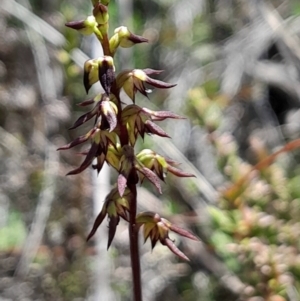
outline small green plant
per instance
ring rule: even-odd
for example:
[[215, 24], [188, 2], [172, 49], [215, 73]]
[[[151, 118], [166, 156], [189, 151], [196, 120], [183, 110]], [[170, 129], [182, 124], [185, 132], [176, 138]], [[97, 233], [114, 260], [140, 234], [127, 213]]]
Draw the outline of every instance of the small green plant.
[[[135, 96], [138, 92], [147, 97], [150, 90], [146, 89], [146, 84], [157, 88], [167, 89], [176, 86], [150, 77], [161, 73], [161, 70], [145, 69], [138, 69], [124, 70], [116, 74], [114, 63], [114, 56], [119, 47], [124, 48], [132, 47], [136, 44], [147, 42], [147, 39], [132, 33], [124, 26], [116, 28], [113, 35], [109, 38], [108, 29], [109, 14], [108, 10], [109, 0], [92, 0], [93, 8], [92, 15], [81, 21], [66, 22], [66, 26], [88, 35], [95, 34], [102, 46], [104, 55], [98, 58], [85, 61], [83, 82], [87, 93], [93, 84], [100, 82], [104, 92], [80, 104], [81, 106], [94, 105], [92, 110], [78, 118], [71, 129], [76, 128], [92, 118], [95, 120], [93, 127], [85, 134], [59, 149], [65, 150], [86, 142], [90, 142], [91, 148], [82, 154], [86, 157], [79, 167], [69, 172], [68, 176], [80, 173], [91, 165], [99, 174], [105, 161], [119, 173], [116, 184], [106, 198], [102, 209], [95, 221], [87, 240], [93, 236], [106, 216], [109, 218], [108, 249], [113, 240], [119, 222], [121, 218], [129, 223], [129, 234], [131, 261], [133, 276], [134, 301], [142, 301], [138, 239], [138, 232], [142, 228], [145, 241], [150, 238], [153, 249], [158, 241], [184, 260], [189, 260], [176, 246], [169, 236], [169, 232], [172, 231], [191, 239], [198, 240], [193, 234], [172, 224], [155, 212], [145, 212], [137, 213], [137, 184], [145, 179], [149, 180], [161, 194], [161, 183], [168, 172], [180, 177], [190, 177], [194, 175], [182, 171], [176, 167], [177, 163], [170, 159], [164, 157], [149, 149], [145, 149], [136, 154], [133, 148], [139, 136], [143, 138], [145, 134], [154, 134], [163, 137], [169, 137], [167, 133], [155, 123], [169, 118], [181, 120], [181, 117], [169, 111], [154, 111], [135, 105]], [[120, 92], [122, 88], [134, 104], [124, 106], [120, 98]]]

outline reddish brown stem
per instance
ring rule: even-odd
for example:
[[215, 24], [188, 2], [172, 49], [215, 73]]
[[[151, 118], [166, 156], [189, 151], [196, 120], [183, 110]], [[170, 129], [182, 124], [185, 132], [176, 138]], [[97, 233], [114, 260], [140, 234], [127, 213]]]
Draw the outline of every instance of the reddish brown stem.
[[103, 37], [102, 45], [103, 49], [104, 55], [111, 56], [112, 56], [112, 54], [109, 47], [109, 42], [107, 34], [104, 34]]
[[[137, 200], [137, 192], [136, 185], [138, 180], [136, 173], [133, 169], [127, 180], [127, 186], [131, 191], [133, 196], [131, 200], [130, 207], [129, 230], [130, 251], [131, 261], [132, 274], [133, 284], [133, 289], [134, 301], [142, 301], [141, 273], [140, 268], [140, 260], [138, 240], [138, 231], [136, 227]], [[119, 97], [119, 92], [116, 88], [116, 85], [113, 86], [112, 91], [119, 101], [118, 104], [118, 124], [120, 132], [120, 141], [122, 146], [127, 145], [129, 141], [127, 130], [125, 125], [122, 124], [121, 117], [122, 106]]]
[[[136, 226], [136, 220], [137, 202], [137, 198], [136, 183], [128, 183], [128, 188], [132, 191], [133, 197], [130, 206], [130, 215], [129, 228], [130, 248], [131, 262], [133, 281], [134, 301], [142, 301], [141, 277], [140, 266], [139, 246], [138, 243], [138, 232]], [[131, 176], [134, 178], [134, 175]]]

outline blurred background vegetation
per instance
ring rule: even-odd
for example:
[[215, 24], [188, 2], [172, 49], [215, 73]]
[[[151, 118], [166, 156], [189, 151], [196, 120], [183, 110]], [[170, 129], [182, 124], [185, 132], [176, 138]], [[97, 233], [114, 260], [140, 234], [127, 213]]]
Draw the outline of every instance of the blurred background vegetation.
[[[139, 190], [140, 210], [156, 211], [180, 226], [191, 229], [201, 238], [201, 243], [188, 242], [172, 236], [192, 261], [187, 263], [178, 260], [165, 247], [157, 246], [151, 253], [149, 243], [142, 246], [142, 273], [145, 300], [204, 301], [244, 300], [251, 301], [300, 301], [300, 155], [299, 151], [300, 113], [300, 1], [228, 0], [112, 0], [110, 6], [111, 33], [116, 26], [127, 25], [134, 33], [148, 37], [149, 43], [120, 53], [117, 59], [117, 68], [152, 68], [165, 70], [161, 79], [178, 85], [170, 91], [153, 91], [148, 100], [140, 96], [136, 101], [139, 105], [155, 109], [166, 109], [185, 116], [187, 120], [165, 122], [164, 126], [173, 139], [165, 141], [156, 137], [145, 137], [145, 145], [182, 163], [181, 168], [197, 175], [195, 179], [166, 178], [163, 195], [159, 196], [146, 185]], [[82, 83], [82, 67], [86, 57], [97, 56], [91, 37], [83, 37], [63, 26], [66, 21], [81, 19], [91, 13], [90, 1], [1, 0], [0, 13], [0, 295], [0, 301], [34, 301], [131, 300], [131, 278], [126, 225], [121, 223], [110, 252], [106, 253], [105, 227], [93, 242], [86, 244], [85, 239], [101, 203], [95, 190], [91, 169], [75, 177], [64, 177], [81, 159], [75, 151], [59, 152], [55, 150], [83, 132], [67, 130], [83, 111], [75, 104], [87, 98]], [[106, 179], [114, 183], [115, 174], [105, 174]]]

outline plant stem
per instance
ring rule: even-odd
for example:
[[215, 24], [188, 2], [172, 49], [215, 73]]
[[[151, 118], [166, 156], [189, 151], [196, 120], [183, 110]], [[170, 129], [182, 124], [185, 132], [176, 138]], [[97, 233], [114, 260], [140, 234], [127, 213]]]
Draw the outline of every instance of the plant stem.
[[[134, 301], [142, 301], [141, 275], [140, 264], [139, 248], [138, 241], [138, 230], [136, 227], [137, 200], [137, 191], [136, 186], [138, 179], [135, 171], [132, 170], [127, 180], [127, 186], [132, 193], [133, 196], [131, 200], [130, 207], [129, 230], [130, 252], [133, 283], [133, 289]], [[122, 124], [121, 116], [122, 108], [120, 98], [120, 92], [114, 84], [111, 92], [115, 95], [118, 100], [118, 116], [117, 116], [120, 132], [120, 142], [122, 146], [127, 145], [129, 141], [128, 133], [125, 125]], [[104, 33], [103, 36], [102, 44], [104, 55], [112, 55], [110, 51], [109, 45], [109, 41], [106, 33]]]
[[[136, 222], [137, 200], [137, 196], [136, 183], [129, 181], [128, 186], [133, 195], [130, 206], [130, 211], [129, 232], [130, 248], [131, 262], [133, 282], [134, 301], [142, 301], [141, 277], [140, 266], [140, 261], [138, 241], [138, 232], [136, 228]], [[129, 178], [134, 179], [135, 177], [133, 172]]]
[[109, 40], [107, 34], [108, 33], [104, 33], [103, 35], [103, 39], [101, 45], [102, 43], [103, 51], [104, 55], [110, 56], [114, 57], [113, 56], [110, 50], [109, 45]]

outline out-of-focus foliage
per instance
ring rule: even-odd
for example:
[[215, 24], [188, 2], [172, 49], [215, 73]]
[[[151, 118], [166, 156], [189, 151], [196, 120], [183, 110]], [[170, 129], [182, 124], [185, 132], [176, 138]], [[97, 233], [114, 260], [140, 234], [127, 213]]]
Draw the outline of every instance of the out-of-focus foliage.
[[[168, 180], [164, 195], [159, 202], [156, 196], [142, 190], [140, 194], [143, 210], [152, 210], [154, 205], [170, 220], [192, 228], [202, 240], [202, 244], [190, 243], [173, 236], [191, 260], [190, 265], [177, 261], [162, 248], [149, 253], [149, 245], [143, 248], [142, 262], [146, 300], [201, 300], [210, 301], [227, 300], [270, 301], [299, 300], [300, 282], [299, 216], [300, 206], [300, 173], [298, 145], [300, 96], [299, 89], [299, 5], [297, 1], [257, 1], [142, 0], [133, 2], [134, 11], [132, 19], [135, 33], [147, 37], [151, 43], [136, 48], [133, 53], [134, 67], [164, 69], [167, 81], [179, 84], [164, 102], [165, 91], [155, 92], [153, 105], [187, 115], [190, 120], [180, 123], [165, 123], [165, 129], [174, 139], [163, 146], [160, 140], [154, 147], [182, 152], [193, 166], [198, 178], [179, 183], [174, 179]], [[36, 44], [26, 23], [3, 8], [6, 2], [0, 8], [0, 170], [0, 297], [9, 300], [87, 300], [91, 293], [95, 248], [85, 243], [92, 212], [92, 190], [89, 171], [80, 177], [65, 177], [66, 172], [78, 163], [78, 156], [61, 156], [58, 167], [58, 157], [48, 150], [65, 144], [77, 135], [65, 130], [77, 117], [69, 113], [79, 109], [74, 105], [86, 96], [82, 84], [82, 71], [70, 55], [74, 49], [81, 48], [89, 55], [92, 41], [64, 28], [64, 22], [85, 16], [89, 9], [89, 0], [66, 1], [17, 1], [24, 6], [31, 4], [33, 13], [43, 19], [65, 36], [67, 43], [58, 47], [45, 41], [57, 94], [46, 99], [40, 86], [34, 48]], [[52, 187], [52, 199], [41, 241], [24, 277], [20, 264], [36, 212], [47, 187]], [[111, 281], [112, 287], [122, 300], [128, 300], [130, 283], [127, 235], [120, 235], [116, 240], [111, 255], [115, 268]], [[111, 1], [111, 16], [113, 23], [118, 24], [118, 3]], [[47, 162], [54, 168], [55, 185], [46, 176], [52, 174]], [[135, 100], [140, 103], [145, 100], [141, 97]]]
[[[208, 211], [211, 218], [211, 225], [214, 230], [209, 240], [209, 245], [213, 246], [215, 252], [221, 257], [232, 272], [236, 273], [246, 285], [245, 294], [260, 296], [265, 300], [273, 300], [274, 296], [279, 300], [289, 300], [289, 290], [299, 291], [299, 261], [300, 247], [298, 239], [300, 229], [299, 220], [300, 207], [298, 183], [299, 177], [298, 173], [299, 167], [287, 165], [287, 157], [269, 160], [272, 156], [263, 141], [256, 137], [250, 137], [248, 152], [251, 152], [252, 164], [241, 157], [239, 151], [238, 142], [232, 134], [215, 132], [219, 126], [212, 125], [210, 119], [212, 115], [218, 116], [217, 120], [222, 120], [224, 102], [217, 97], [209, 98], [203, 89], [197, 88], [190, 91], [190, 109], [198, 114], [199, 123], [210, 130], [211, 140], [214, 145], [219, 168], [223, 172], [228, 184], [220, 189], [219, 207], [209, 206]], [[295, 147], [283, 147], [284, 152], [288, 152]], [[202, 101], [195, 103], [195, 98]], [[297, 158], [293, 157], [294, 165]]]

